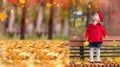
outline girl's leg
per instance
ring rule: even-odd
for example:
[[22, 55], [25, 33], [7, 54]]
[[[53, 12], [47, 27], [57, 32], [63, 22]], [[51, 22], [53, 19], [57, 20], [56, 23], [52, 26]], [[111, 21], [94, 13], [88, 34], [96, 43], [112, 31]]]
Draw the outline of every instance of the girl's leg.
[[90, 57], [90, 62], [91, 62], [95, 61], [93, 59], [94, 48], [90, 48], [90, 53], [89, 51]]
[[100, 48], [96, 48], [96, 53], [97, 57], [96, 55], [96, 61], [100, 62]]

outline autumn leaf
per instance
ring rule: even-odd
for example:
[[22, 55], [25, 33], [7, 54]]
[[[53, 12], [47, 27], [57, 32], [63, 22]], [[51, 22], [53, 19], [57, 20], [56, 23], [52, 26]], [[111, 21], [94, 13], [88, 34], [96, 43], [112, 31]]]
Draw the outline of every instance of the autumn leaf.
[[115, 48], [117, 45], [117, 44], [115, 40], [113, 40], [112, 44]]
[[0, 15], [0, 20], [2, 21], [8, 17], [6, 14], [1, 12]]
[[75, 63], [76, 64], [78, 64], [76, 65], [83, 63], [80, 61]]
[[31, 43], [27, 45], [30, 46], [30, 47], [34, 45]]
[[56, 46], [61, 46], [61, 44], [57, 43]]
[[30, 56], [30, 53], [25, 52], [21, 52], [20, 54], [19, 52], [19, 55], [28, 56]]
[[52, 5], [52, 4], [48, 2], [46, 6], [49, 7], [53, 6]]
[[27, 1], [25, 0], [19, 0], [20, 3], [23, 4]]
[[115, 57], [113, 61], [113, 62], [118, 63], [120, 63], [120, 58], [116, 57]]
[[84, 60], [89, 62], [90, 61], [89, 58], [85, 58]]
[[75, 25], [78, 29], [78, 26], [79, 28], [80, 22], [76, 22]]
[[47, 55], [53, 56], [57, 56], [56, 57], [60, 54], [54, 52], [51, 52], [47, 53]]
[[77, 37], [78, 36], [73, 36], [73, 39], [76, 39]]
[[89, 44], [88, 40], [87, 42], [86, 40], [83, 44], [85, 45], [83, 46], [88, 46]]
[[90, 4], [88, 4], [88, 8], [91, 9], [92, 5]]

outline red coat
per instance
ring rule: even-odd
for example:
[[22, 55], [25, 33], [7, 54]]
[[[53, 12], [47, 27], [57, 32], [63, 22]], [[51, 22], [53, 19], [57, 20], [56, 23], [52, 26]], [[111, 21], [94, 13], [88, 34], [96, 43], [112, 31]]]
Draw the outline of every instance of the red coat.
[[88, 41], [91, 42], [103, 42], [102, 37], [103, 35], [105, 37], [107, 34], [104, 28], [104, 26], [98, 23], [96, 25], [92, 24], [89, 24], [85, 34], [85, 38], [88, 38]]

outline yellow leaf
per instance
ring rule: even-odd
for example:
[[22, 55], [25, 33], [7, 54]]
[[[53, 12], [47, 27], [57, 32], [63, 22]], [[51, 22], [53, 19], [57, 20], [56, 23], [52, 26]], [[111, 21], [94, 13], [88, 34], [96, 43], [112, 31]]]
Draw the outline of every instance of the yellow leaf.
[[26, 52], [23, 52], [19, 53], [19, 55], [25, 56], [29, 56], [28, 57], [32, 54]]
[[86, 40], [83, 44], [85, 45], [83, 46], [88, 46], [89, 44], [88, 40], [87, 42]]
[[25, 0], [19, 0], [20, 3], [23, 4], [27, 1]]
[[77, 37], [78, 36], [73, 36], [73, 39], [76, 39]]
[[89, 58], [85, 58], [84, 60], [89, 62], [90, 61]]
[[83, 63], [80, 61], [75, 63], [76, 64], [78, 64], [76, 65]]
[[53, 5], [48, 2], [47, 5], [47, 7], [51, 7]]
[[114, 62], [116, 63], [120, 63], [120, 58], [116, 57], [115, 59], [114, 57]]
[[91, 9], [92, 5], [90, 4], [89, 3], [88, 8]]
[[115, 40], [113, 40], [112, 44], [115, 48], [117, 45], [117, 44]]
[[79, 27], [80, 23], [81, 22], [76, 22], [75, 25], [77, 27]]
[[58, 54], [59, 53], [50, 52], [48, 53], [47, 54], [47, 55], [54, 56], [56, 56], [57, 58]]
[[6, 14], [1, 12], [0, 15], [0, 20], [3, 20], [8, 17], [7, 16]]
[[46, 53], [50, 52], [48, 49], [43, 49], [40, 51], [44, 52], [48, 52]]
[[56, 46], [61, 46], [61, 44], [56, 44]]
[[52, 67], [56, 67], [56, 64], [52, 64]]
[[28, 44], [28, 46], [33, 46], [33, 44]]

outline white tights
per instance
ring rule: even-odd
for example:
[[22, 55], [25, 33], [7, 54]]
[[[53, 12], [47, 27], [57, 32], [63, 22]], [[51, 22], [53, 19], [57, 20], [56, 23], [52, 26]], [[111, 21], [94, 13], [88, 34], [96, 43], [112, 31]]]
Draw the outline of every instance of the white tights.
[[[100, 48], [96, 48], [96, 61], [100, 61]], [[90, 57], [90, 61], [93, 62], [95, 60], [93, 58], [94, 48], [90, 48], [90, 53], [89, 51]]]

